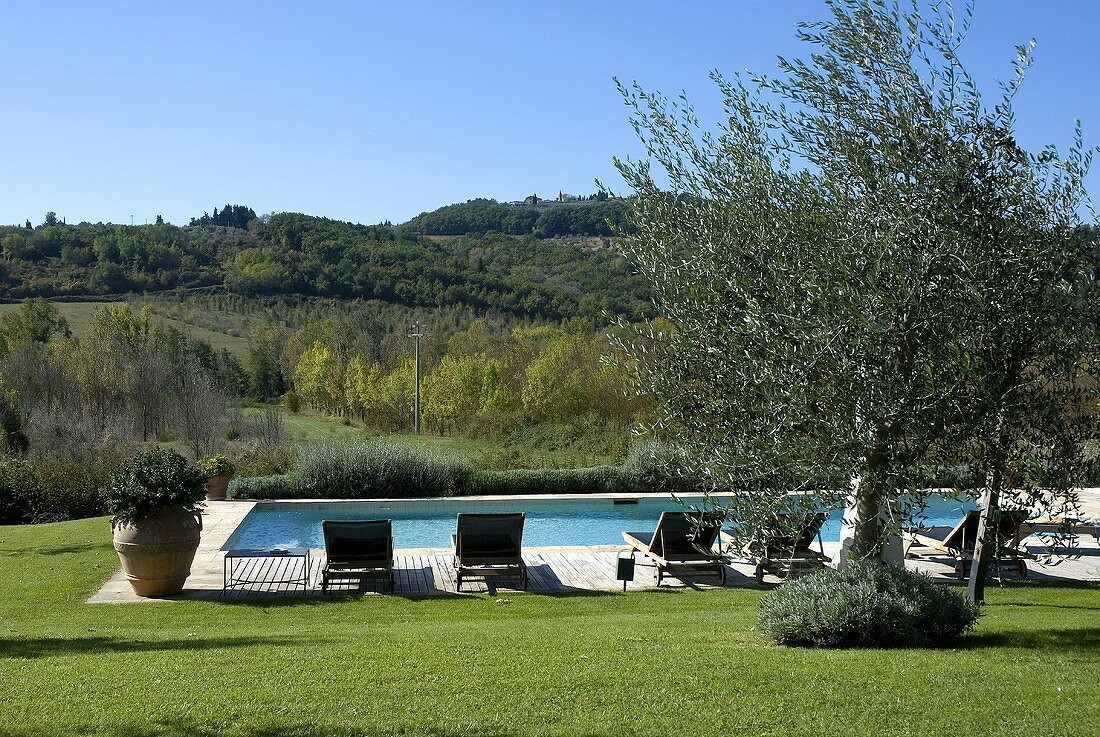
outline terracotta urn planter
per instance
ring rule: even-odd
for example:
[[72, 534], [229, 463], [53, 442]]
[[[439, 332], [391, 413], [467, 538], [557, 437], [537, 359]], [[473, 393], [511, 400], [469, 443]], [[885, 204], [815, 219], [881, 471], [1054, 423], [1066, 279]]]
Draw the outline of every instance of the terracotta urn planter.
[[117, 523], [112, 525], [114, 547], [119, 556], [123, 571], [137, 595], [147, 597], [162, 597], [180, 593], [187, 578], [199, 543], [202, 526], [201, 515], [197, 510], [169, 509], [157, 513], [146, 519], [130, 523]]
[[206, 484], [206, 500], [213, 501], [220, 501], [226, 499], [227, 488], [230, 478], [228, 475], [216, 475], [209, 478]]

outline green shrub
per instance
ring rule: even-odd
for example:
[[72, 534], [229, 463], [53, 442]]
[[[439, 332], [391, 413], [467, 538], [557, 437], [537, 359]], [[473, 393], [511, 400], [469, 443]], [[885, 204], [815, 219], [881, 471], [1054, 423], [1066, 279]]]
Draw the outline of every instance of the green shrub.
[[242, 443], [236, 448], [233, 459], [236, 475], [241, 476], [268, 476], [285, 474], [294, 467], [296, 458], [294, 449], [286, 446], [279, 446], [273, 449], [265, 448], [254, 442]]
[[470, 473], [468, 465], [459, 457], [399, 446], [378, 441], [357, 441], [319, 443], [314, 446], [300, 460], [296, 471], [302, 495], [309, 498], [328, 498], [337, 499], [375, 497], [408, 498], [450, 496], [456, 493]]
[[100, 452], [94, 456], [82, 458], [34, 458], [14, 457], [0, 458], [0, 524], [20, 524], [54, 522], [98, 516], [106, 513], [105, 489], [117, 464], [117, 458], [109, 452]]
[[227, 490], [227, 499], [252, 499], [259, 500], [305, 498], [296, 476], [278, 474], [269, 476], [239, 477], [231, 480]]
[[138, 454], [122, 463], [112, 478], [107, 495], [107, 511], [113, 515], [115, 522], [128, 523], [146, 519], [163, 510], [177, 508], [192, 509], [205, 495], [205, 477], [201, 471], [182, 456], [172, 451], [156, 448]]
[[0, 524], [22, 524], [30, 522], [32, 503], [30, 496], [37, 487], [37, 477], [34, 464], [24, 457], [0, 457]]
[[779, 644], [808, 647], [865, 647], [932, 646], [950, 643], [975, 624], [980, 614], [979, 608], [948, 587], [934, 582], [925, 574], [889, 565], [855, 561], [840, 572], [830, 569], [789, 580], [761, 598], [758, 609], [758, 627], [763, 634]]
[[649, 439], [632, 445], [621, 468], [622, 482], [630, 491], [645, 492], [660, 492], [682, 494], [702, 494], [707, 486], [701, 479], [693, 477], [687, 472], [687, 460], [682, 452], [663, 442], [653, 439]]
[[234, 474], [234, 467], [227, 456], [221, 454], [218, 454], [198, 459], [196, 465], [206, 478], [210, 478], [221, 475], [230, 476]]
[[612, 466], [598, 466], [589, 468], [563, 469], [518, 469], [503, 471], [481, 471], [471, 473], [459, 493], [465, 496], [500, 495], [579, 494], [599, 494], [623, 491], [619, 469]]

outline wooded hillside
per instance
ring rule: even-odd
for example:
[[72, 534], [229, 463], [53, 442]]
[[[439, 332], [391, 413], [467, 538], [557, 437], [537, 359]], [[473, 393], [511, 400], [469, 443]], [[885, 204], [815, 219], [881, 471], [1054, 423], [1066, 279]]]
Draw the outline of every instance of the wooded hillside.
[[[0, 299], [137, 293], [178, 289], [216, 289], [247, 296], [295, 296], [377, 300], [412, 307], [467, 306], [553, 321], [578, 316], [604, 320], [609, 315], [638, 319], [648, 316], [648, 292], [613, 248], [587, 249], [576, 243], [536, 238], [529, 229], [526, 235], [509, 235], [492, 226], [464, 230], [474, 234], [440, 243], [417, 233], [417, 227], [365, 226], [295, 213], [285, 213], [249, 220], [244, 228], [217, 224], [230, 221], [238, 226], [249, 208], [227, 205], [221, 214], [194, 219], [190, 226], [89, 224], [67, 225], [50, 213], [43, 225], [0, 227]], [[598, 228], [567, 223], [572, 216], [591, 219], [610, 206], [622, 208], [622, 202], [592, 202], [562, 205], [535, 218], [547, 233], [584, 232]], [[437, 232], [446, 228], [420, 228], [421, 232]]]

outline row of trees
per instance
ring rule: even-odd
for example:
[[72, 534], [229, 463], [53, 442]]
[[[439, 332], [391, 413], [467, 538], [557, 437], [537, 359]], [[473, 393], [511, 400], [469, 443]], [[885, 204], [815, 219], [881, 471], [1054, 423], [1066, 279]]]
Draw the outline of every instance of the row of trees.
[[234, 205], [226, 204], [223, 209], [219, 212], [218, 208], [214, 208], [213, 215], [205, 212], [201, 218], [191, 218], [190, 226], [219, 226], [244, 229], [249, 227], [250, 222], [258, 217], [253, 209], [244, 205]]

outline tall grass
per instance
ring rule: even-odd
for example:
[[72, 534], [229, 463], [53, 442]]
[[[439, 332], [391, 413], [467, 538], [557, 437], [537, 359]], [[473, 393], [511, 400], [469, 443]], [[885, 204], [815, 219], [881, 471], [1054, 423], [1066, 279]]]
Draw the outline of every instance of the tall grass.
[[458, 456], [404, 447], [378, 441], [350, 440], [352, 441], [317, 443], [302, 454], [295, 472], [302, 496], [313, 498], [412, 497], [451, 496], [457, 492], [470, 472], [469, 465]]

